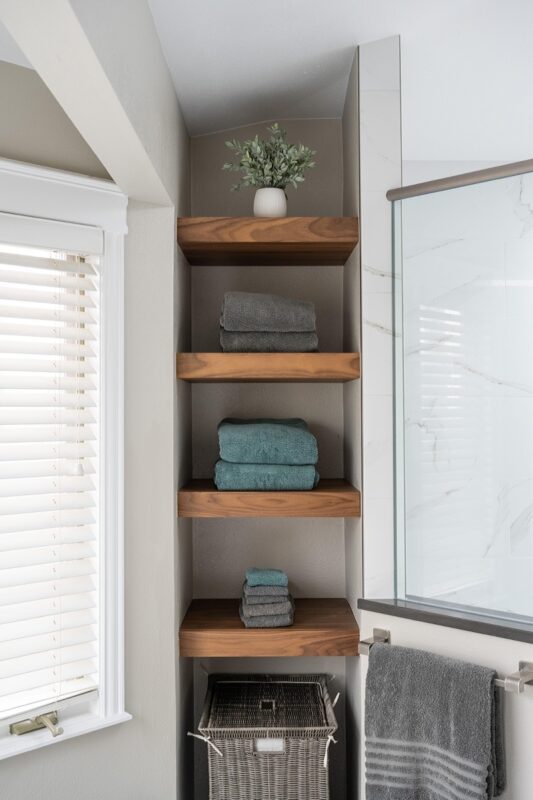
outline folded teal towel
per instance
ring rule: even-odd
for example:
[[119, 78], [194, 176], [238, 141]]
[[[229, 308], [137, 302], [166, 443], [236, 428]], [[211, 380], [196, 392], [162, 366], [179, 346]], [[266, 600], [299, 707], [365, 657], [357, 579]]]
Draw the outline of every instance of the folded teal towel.
[[307, 491], [312, 489], [318, 484], [319, 476], [314, 466], [310, 465], [292, 466], [287, 465], [249, 464], [239, 464], [229, 463], [220, 459], [215, 466], [214, 482], [219, 490], [228, 491]]
[[246, 576], [247, 586], [252, 587], [265, 586], [288, 587], [288, 578], [285, 572], [281, 570], [270, 568], [259, 568], [253, 567], [246, 570]]
[[301, 419], [254, 419], [246, 420], [228, 418], [221, 421], [218, 427], [220, 458], [225, 461], [240, 464], [302, 465], [316, 465], [318, 458], [318, 450], [316, 438], [308, 429], [306, 422]]

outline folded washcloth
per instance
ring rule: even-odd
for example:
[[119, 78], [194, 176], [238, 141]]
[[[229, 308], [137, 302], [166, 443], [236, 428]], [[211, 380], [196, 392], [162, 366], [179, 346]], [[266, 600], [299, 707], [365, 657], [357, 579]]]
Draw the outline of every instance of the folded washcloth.
[[246, 569], [246, 582], [245, 587], [251, 588], [258, 587], [283, 587], [285, 590], [288, 586], [288, 577], [284, 571], [272, 568], [261, 568], [254, 567]]
[[275, 605], [286, 601], [289, 597], [288, 589], [283, 595], [269, 595], [265, 594], [261, 595], [248, 595], [243, 592], [243, 599], [247, 605]]
[[226, 331], [221, 328], [220, 333], [220, 344], [223, 352], [312, 352], [318, 350], [318, 335], [314, 332], [240, 332]]
[[218, 440], [221, 460], [235, 464], [304, 465], [316, 465], [318, 458], [318, 449], [316, 437], [308, 430], [306, 422], [301, 419], [243, 419], [225, 418], [218, 426]]
[[220, 459], [215, 466], [214, 483], [220, 491], [309, 491], [316, 487], [320, 476], [313, 465], [292, 466], [288, 465], [248, 464], [233, 464]]
[[376, 644], [371, 647], [366, 687], [365, 731], [366, 735], [366, 800], [456, 800], [489, 800], [500, 795], [505, 787], [505, 779], [500, 698], [494, 683], [494, 670], [412, 649]]
[[242, 602], [243, 616], [246, 618], [250, 618], [254, 617], [280, 615], [292, 613], [293, 607], [292, 597], [289, 595], [288, 599], [282, 602], [273, 603], [249, 604], [244, 597]]
[[315, 308], [312, 302], [298, 300], [270, 294], [241, 292], [232, 291], [225, 293], [222, 308], [220, 321], [221, 327], [228, 331], [256, 331], [289, 332], [315, 331], [316, 325]]
[[292, 625], [294, 621], [294, 615], [292, 612], [287, 614], [267, 616], [249, 617], [244, 616], [241, 602], [239, 609], [239, 614], [242, 621], [246, 628], [270, 628], [287, 627]]
[[249, 603], [259, 598], [261, 602], [266, 602], [266, 598], [274, 602], [278, 602], [280, 598], [285, 598], [288, 594], [288, 588], [282, 586], [266, 585], [250, 586], [246, 580], [243, 586], [243, 598], [244, 596]]

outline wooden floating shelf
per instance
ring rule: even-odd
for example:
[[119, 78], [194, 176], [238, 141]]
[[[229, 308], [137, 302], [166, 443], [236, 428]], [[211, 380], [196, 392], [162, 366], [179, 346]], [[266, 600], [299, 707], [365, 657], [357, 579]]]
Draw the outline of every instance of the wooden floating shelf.
[[259, 266], [280, 265], [343, 265], [358, 243], [358, 220], [354, 217], [294, 217], [272, 218], [240, 217], [179, 217], [177, 230], [178, 242], [191, 265], [255, 265]]
[[345, 480], [321, 480], [315, 489], [308, 491], [218, 491], [212, 480], [194, 480], [178, 491], [178, 517], [205, 518], [242, 517], [247, 518], [264, 517], [360, 517], [360, 492]]
[[177, 358], [177, 377], [185, 381], [196, 382], [346, 382], [360, 377], [360, 359], [358, 353], [178, 353]]
[[238, 613], [239, 600], [227, 599], [193, 600], [182, 623], [179, 634], [180, 655], [185, 657], [275, 657], [314, 656], [358, 656], [359, 629], [349, 604], [345, 599], [296, 599], [295, 617], [293, 627], [270, 629], [246, 629], [240, 620]]

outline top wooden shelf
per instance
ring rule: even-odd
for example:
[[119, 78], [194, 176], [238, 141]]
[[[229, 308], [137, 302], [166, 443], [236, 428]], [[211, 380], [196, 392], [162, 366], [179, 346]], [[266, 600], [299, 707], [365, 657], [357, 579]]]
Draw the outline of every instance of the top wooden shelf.
[[358, 242], [358, 220], [354, 217], [292, 217], [270, 218], [242, 217], [179, 217], [177, 230], [178, 242], [191, 265], [244, 265], [257, 266], [280, 265], [343, 265]]

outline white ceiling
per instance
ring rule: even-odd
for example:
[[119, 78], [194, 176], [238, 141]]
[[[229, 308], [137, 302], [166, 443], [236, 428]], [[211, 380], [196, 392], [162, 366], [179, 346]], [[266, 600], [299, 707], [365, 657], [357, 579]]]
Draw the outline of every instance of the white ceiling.
[[533, 48], [530, 41], [533, 28], [533, 1], [522, 0], [261, 0], [148, 0], [191, 135], [197, 135], [264, 120], [303, 117], [338, 117], [341, 113], [354, 45], [396, 34], [401, 34], [402, 64], [403, 146], [404, 159], [502, 161], [533, 157]]
[[[403, 154], [405, 160], [476, 161], [513, 161], [533, 157], [533, 0], [329, 0], [148, 0], [191, 135], [197, 135], [264, 120], [303, 117], [338, 117], [342, 113], [347, 77], [355, 45], [396, 34], [401, 34], [402, 82]], [[27, 60], [0, 24], [0, 59], [29, 66]]]

